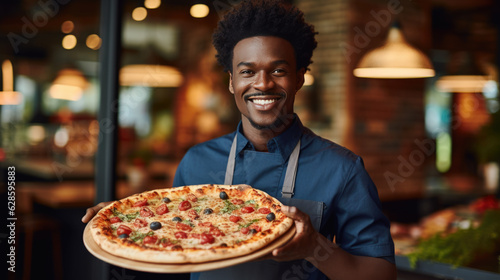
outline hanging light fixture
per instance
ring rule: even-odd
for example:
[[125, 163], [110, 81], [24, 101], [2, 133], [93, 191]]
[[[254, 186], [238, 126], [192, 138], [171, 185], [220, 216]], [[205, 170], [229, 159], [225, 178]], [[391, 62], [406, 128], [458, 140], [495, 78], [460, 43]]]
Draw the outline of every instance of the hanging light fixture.
[[15, 105], [21, 103], [22, 99], [21, 93], [13, 90], [13, 83], [14, 77], [12, 64], [10, 60], [5, 60], [2, 64], [3, 85], [3, 89], [0, 93], [0, 105]]
[[448, 68], [448, 74], [441, 77], [439, 79], [436, 83], [436, 87], [443, 92], [453, 92], [457, 93], [462, 92], [482, 92], [485, 85], [491, 78], [480, 69], [475, 62], [471, 53], [463, 51], [463, 52], [455, 53], [455, 57], [450, 60], [450, 64]]
[[62, 99], [66, 100], [75, 101], [80, 99], [82, 95], [84, 90], [88, 87], [88, 82], [81, 72], [76, 69], [71, 69], [67, 68], [69, 69], [64, 69], [59, 72], [56, 78], [53, 82], [49, 90], [49, 93], [52, 98], [58, 99]]
[[354, 76], [358, 77], [367, 78], [397, 79], [406, 78], [425, 78], [434, 76], [435, 72], [429, 59], [424, 53], [410, 45], [404, 38], [397, 22], [395, 22], [390, 29], [387, 40], [384, 45], [365, 54], [353, 72]]
[[120, 85], [125, 86], [138, 86], [161, 87], [179, 87], [183, 81], [183, 77], [180, 71], [174, 67], [162, 65], [136, 64], [134, 65], [128, 65], [121, 68], [119, 80], [120, 80]]

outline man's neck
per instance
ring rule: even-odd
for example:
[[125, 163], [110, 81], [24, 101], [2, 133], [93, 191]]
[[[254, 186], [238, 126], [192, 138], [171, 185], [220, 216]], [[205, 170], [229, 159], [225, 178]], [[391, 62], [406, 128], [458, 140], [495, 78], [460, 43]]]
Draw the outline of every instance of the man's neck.
[[243, 133], [245, 136], [252, 144], [257, 151], [267, 152], [268, 150], [267, 143], [273, 138], [279, 135], [285, 131], [292, 123], [283, 123], [283, 126], [261, 129], [255, 128], [250, 122], [247, 118], [243, 117], [242, 122]]

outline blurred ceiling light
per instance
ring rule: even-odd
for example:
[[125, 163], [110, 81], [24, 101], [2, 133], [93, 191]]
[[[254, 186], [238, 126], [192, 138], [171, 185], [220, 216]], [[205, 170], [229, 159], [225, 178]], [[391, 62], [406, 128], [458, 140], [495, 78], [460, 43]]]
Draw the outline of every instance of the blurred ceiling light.
[[28, 126], [27, 132], [26, 130], [28, 140], [31, 145], [36, 144], [41, 142], [45, 139], [46, 135], [45, 129], [43, 126], [39, 125], [34, 125], [29, 127]]
[[304, 86], [311, 86], [314, 82], [314, 76], [312, 75], [313, 74], [308, 73], [304, 74]]
[[206, 17], [209, 13], [209, 8], [207, 5], [203, 4], [196, 4], [190, 7], [190, 15], [195, 18], [202, 18]]
[[62, 41], [62, 47], [65, 49], [69, 50], [74, 49], [77, 43], [77, 38], [73, 35], [65, 35]]
[[75, 69], [62, 69], [58, 74], [58, 75], [50, 87], [49, 92], [51, 97], [57, 99], [62, 99], [66, 100], [75, 101], [80, 99], [84, 90], [88, 87], [88, 83], [86, 79], [80, 71]]
[[147, 12], [146, 8], [142, 7], [138, 7], [134, 9], [132, 13], [132, 18], [136, 21], [143, 21], [147, 16]]
[[180, 86], [183, 80], [183, 77], [179, 70], [173, 67], [161, 65], [153, 65], [140, 64], [136, 65], [128, 65], [123, 67], [120, 71], [120, 84], [124, 86], [137, 86], [162, 87], [176, 87]]
[[144, 2], [144, 6], [148, 9], [154, 9], [158, 8], [161, 4], [161, 0], [145, 0]]
[[471, 54], [466, 52], [460, 52], [455, 54], [454, 58], [450, 59], [450, 65], [455, 66], [455, 69], [448, 70], [448, 75], [441, 76], [436, 83], [437, 90], [444, 92], [482, 92], [490, 77], [481, 71], [476, 65]]
[[384, 45], [366, 53], [359, 63], [357, 67], [353, 72], [356, 77], [369, 78], [397, 79], [412, 78], [425, 78], [434, 76], [435, 72], [429, 59], [424, 53], [410, 45], [405, 39], [396, 22], [390, 29], [387, 40]]
[[22, 99], [21, 93], [13, 90], [13, 83], [14, 77], [12, 64], [10, 60], [5, 60], [2, 64], [2, 71], [3, 89], [0, 93], [0, 105], [15, 105], [21, 103]]
[[61, 31], [66, 34], [71, 33], [74, 29], [74, 23], [70, 20], [66, 20], [68, 21], [64, 21], [61, 26]]
[[96, 34], [92, 34], [87, 37], [86, 42], [87, 47], [93, 50], [97, 50], [100, 48], [102, 41], [100, 37]]

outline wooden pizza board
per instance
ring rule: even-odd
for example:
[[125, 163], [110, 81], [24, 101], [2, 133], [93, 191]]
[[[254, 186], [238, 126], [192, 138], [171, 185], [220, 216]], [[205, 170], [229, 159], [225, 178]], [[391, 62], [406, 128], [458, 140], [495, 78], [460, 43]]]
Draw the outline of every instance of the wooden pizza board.
[[296, 230], [294, 225], [280, 237], [268, 245], [257, 251], [243, 256], [227, 259], [215, 261], [200, 263], [177, 264], [155, 263], [145, 262], [132, 260], [113, 255], [101, 249], [93, 239], [90, 230], [89, 222], [85, 228], [83, 236], [84, 243], [88, 251], [93, 255], [101, 260], [114, 265], [125, 268], [135, 270], [146, 272], [161, 273], [186, 273], [206, 271], [223, 268], [239, 264], [256, 260], [269, 254], [275, 249], [283, 245], [293, 238]]

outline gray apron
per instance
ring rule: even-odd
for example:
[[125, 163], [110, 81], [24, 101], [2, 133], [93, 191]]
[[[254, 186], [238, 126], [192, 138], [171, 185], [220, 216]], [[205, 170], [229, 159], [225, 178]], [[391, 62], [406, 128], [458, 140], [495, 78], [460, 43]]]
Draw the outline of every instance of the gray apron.
[[[233, 279], [243, 280], [247, 279], [270, 280], [281, 279], [283, 274], [290, 269], [292, 265], [301, 265], [305, 261], [301, 260], [286, 262], [277, 262], [273, 260], [263, 260], [265, 261], [251, 262], [242, 264], [226, 268], [201, 273], [199, 279], [202, 280], [210, 280]], [[300, 139], [290, 156], [285, 175], [284, 184], [282, 188], [282, 197], [278, 198], [284, 205], [294, 206], [309, 215], [315, 230], [319, 231], [324, 207], [324, 203], [316, 201], [297, 199], [293, 198], [298, 161], [300, 150]], [[232, 144], [226, 170], [225, 185], [231, 185], [233, 180], [236, 153], [237, 137], [236, 133]]]

